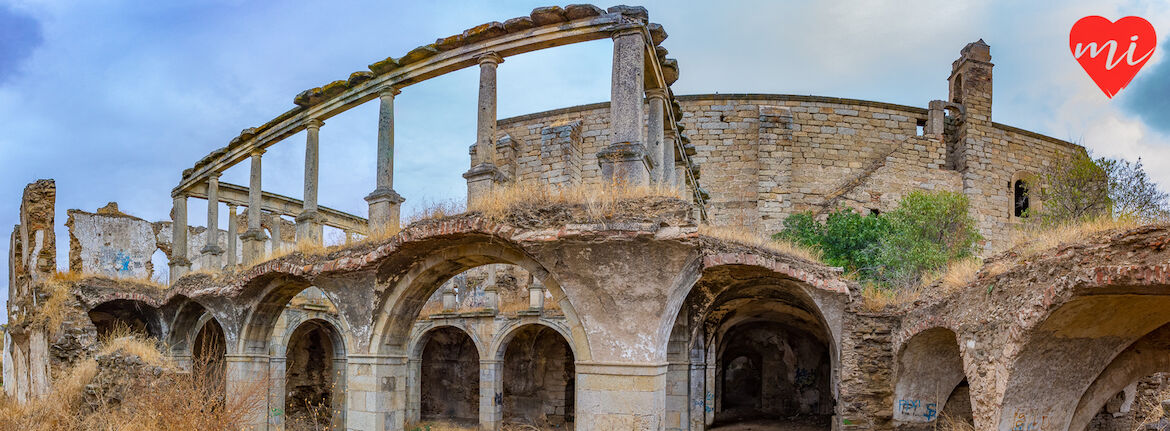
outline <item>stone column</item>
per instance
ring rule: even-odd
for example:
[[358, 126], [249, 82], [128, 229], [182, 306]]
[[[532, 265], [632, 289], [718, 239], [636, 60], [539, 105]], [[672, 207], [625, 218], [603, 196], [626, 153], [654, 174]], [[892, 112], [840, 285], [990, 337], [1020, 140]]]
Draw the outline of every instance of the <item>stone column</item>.
[[381, 232], [391, 232], [400, 228], [400, 212], [401, 204], [405, 199], [393, 189], [394, 141], [394, 97], [401, 92], [393, 87], [387, 87], [379, 94], [380, 102], [377, 143], [376, 189], [365, 198], [369, 205], [369, 230], [372, 235]]
[[349, 354], [347, 358], [347, 383], [345, 388], [347, 397], [346, 429], [359, 430], [405, 430], [405, 426], [408, 421], [406, 404], [408, 384], [408, 366], [406, 357], [398, 355], [364, 354]]
[[498, 64], [503, 62], [502, 57], [492, 51], [479, 57], [480, 72], [479, 101], [477, 123], [477, 139], [475, 147], [475, 156], [472, 161], [472, 168], [463, 175], [468, 185], [468, 201], [480, 197], [489, 190], [494, 184], [504, 181], [503, 176], [495, 164], [495, 145], [494, 140], [497, 128], [497, 108], [496, 74]]
[[666, 187], [678, 187], [676, 170], [675, 153], [678, 140], [677, 132], [673, 127], [664, 131], [662, 154], [662, 184]]
[[248, 222], [248, 228], [240, 237], [243, 244], [243, 265], [250, 265], [260, 261], [264, 256], [264, 242], [268, 239], [261, 226], [261, 208], [262, 202], [261, 175], [261, 157], [264, 151], [259, 149], [253, 151], [251, 155], [251, 169], [249, 189]]
[[187, 255], [188, 250], [187, 241], [188, 226], [187, 219], [187, 196], [180, 194], [173, 197], [173, 207], [171, 215], [172, 219], [172, 250], [169, 258], [170, 274], [170, 279], [171, 283], [186, 274], [190, 269], [191, 263]]
[[207, 232], [205, 245], [201, 250], [204, 261], [202, 267], [209, 270], [216, 271], [221, 270], [220, 256], [225, 251], [218, 244], [219, 233], [218, 228], [218, 208], [219, 204], [218, 197], [218, 180], [220, 173], [214, 172], [208, 177], [207, 196]]
[[[269, 359], [266, 355], [236, 354], [230, 352], [225, 355], [226, 395], [229, 403], [238, 398], [250, 398], [255, 396], [255, 391], [259, 389], [267, 389]], [[267, 403], [242, 403], [238, 405], [252, 405], [256, 407], [255, 411], [249, 412], [246, 416], [253, 429], [265, 429], [268, 414]], [[267, 390], [261, 393], [267, 394]]]
[[282, 219], [279, 213], [272, 213], [271, 215], [272, 221], [270, 225], [270, 231], [272, 236], [271, 241], [271, 253], [274, 254], [279, 250], [283, 248], [283, 238], [281, 230], [282, 226]]
[[233, 204], [228, 204], [229, 215], [226, 240], [227, 248], [225, 258], [225, 267], [229, 268], [234, 267], [237, 263], [237, 241], [238, 235], [237, 206]]
[[441, 301], [443, 312], [454, 312], [458, 307], [456, 292], [453, 287], [449, 286], [443, 290], [441, 296]]
[[303, 208], [301, 213], [296, 218], [296, 242], [305, 242], [310, 244], [321, 245], [323, 241], [323, 230], [318, 211], [318, 183], [319, 161], [319, 130], [324, 123], [317, 119], [311, 119], [306, 122], [306, 135], [307, 133], [305, 156], [304, 187]]
[[659, 184], [664, 182], [664, 144], [664, 127], [667, 96], [666, 90], [661, 88], [647, 89], [646, 98], [648, 106], [647, 147], [653, 167], [650, 176], [650, 182]]
[[653, 430], [664, 429], [666, 372], [667, 364], [652, 364], [597, 362], [576, 362], [576, 372], [577, 410], [575, 427], [579, 429], [600, 430], [622, 429]]
[[613, 34], [613, 74], [610, 88], [609, 121], [610, 145], [597, 152], [597, 161], [601, 166], [601, 178], [607, 181], [639, 185], [650, 183], [650, 172], [645, 164], [646, 150], [642, 134], [644, 127], [642, 122], [644, 65], [643, 61], [646, 54], [646, 42], [640, 30], [636, 29], [619, 30]]
[[502, 361], [494, 358], [486, 359], [480, 359], [480, 398], [479, 413], [480, 430], [489, 431], [498, 429], [502, 418]]
[[529, 304], [530, 302], [529, 310], [538, 311], [544, 309], [545, 291], [541, 284], [535, 282], [529, 285]]

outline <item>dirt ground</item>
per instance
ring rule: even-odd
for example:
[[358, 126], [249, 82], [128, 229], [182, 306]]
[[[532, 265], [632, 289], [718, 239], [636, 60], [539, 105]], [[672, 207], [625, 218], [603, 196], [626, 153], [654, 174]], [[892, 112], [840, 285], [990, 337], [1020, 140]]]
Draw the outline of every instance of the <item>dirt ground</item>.
[[785, 419], [749, 419], [730, 423], [726, 420], [717, 421], [709, 431], [822, 431], [831, 429], [830, 417], [797, 417]]

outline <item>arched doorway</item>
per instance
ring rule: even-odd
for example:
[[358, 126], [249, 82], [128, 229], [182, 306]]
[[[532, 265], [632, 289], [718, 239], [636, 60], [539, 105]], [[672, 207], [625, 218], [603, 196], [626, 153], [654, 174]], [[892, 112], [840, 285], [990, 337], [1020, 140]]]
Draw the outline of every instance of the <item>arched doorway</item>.
[[478, 423], [480, 390], [479, 373], [480, 369], [478, 348], [470, 336], [459, 328], [448, 326], [431, 329], [427, 334], [419, 356], [420, 366], [418, 386], [419, 390], [419, 415], [421, 420], [451, 423], [458, 425], [474, 425]]
[[502, 417], [505, 424], [511, 423], [535, 426], [540, 429], [571, 427], [575, 417], [575, 376], [574, 357], [570, 344], [560, 333], [550, 327], [537, 324], [523, 325], [509, 335], [509, 339], [503, 347], [502, 386]]
[[226, 342], [222, 328], [214, 318], [208, 318], [200, 328], [191, 345], [192, 365], [191, 369], [195, 377], [203, 382], [207, 388], [222, 398], [224, 393], [224, 386], [226, 382], [225, 367]]
[[329, 323], [318, 319], [312, 319], [299, 324], [289, 338], [286, 354], [284, 400], [285, 430], [304, 430], [339, 429], [344, 423], [339, 417], [344, 403], [344, 352], [339, 334]]
[[902, 346], [898, 353], [895, 372], [896, 378], [893, 418], [900, 428], [911, 429], [933, 429], [939, 426], [963, 424], [974, 426], [969, 386], [966, 379], [957, 335], [949, 329], [942, 327], [935, 327], [914, 334]]
[[135, 334], [151, 338], [159, 339], [161, 335], [158, 313], [156, 309], [140, 301], [119, 299], [102, 303], [90, 310], [88, 315], [96, 330], [99, 340], [105, 339], [113, 334]]
[[723, 265], [703, 270], [687, 293], [676, 316], [667, 347], [667, 416], [677, 415], [686, 429], [775, 429], [830, 430], [835, 404], [834, 385], [836, 356], [832, 334], [817, 301], [834, 301], [833, 293], [819, 291], [803, 282], [761, 267], [746, 265]]

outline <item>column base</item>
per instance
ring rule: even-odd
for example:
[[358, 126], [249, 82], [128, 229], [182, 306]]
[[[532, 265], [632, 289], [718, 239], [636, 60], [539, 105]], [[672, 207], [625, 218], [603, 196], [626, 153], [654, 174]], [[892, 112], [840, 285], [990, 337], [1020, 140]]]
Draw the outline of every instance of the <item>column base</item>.
[[494, 164], [488, 163], [484, 163], [473, 167], [462, 176], [467, 180], [468, 192], [468, 203], [485, 195], [493, 188], [497, 185], [506, 183], [509, 179]]
[[602, 179], [610, 182], [634, 185], [648, 185], [650, 180], [650, 171], [645, 148], [641, 143], [616, 143], [608, 146], [597, 153], [597, 157], [601, 170]]
[[577, 429], [602, 430], [618, 429], [655, 430], [664, 429], [666, 378], [667, 364], [642, 364], [596, 363], [578, 362], [576, 366], [577, 415], [575, 425]]
[[369, 205], [369, 227], [371, 236], [380, 233], [384, 233], [395, 231], [400, 228], [400, 216], [401, 204], [406, 200], [393, 189], [385, 188], [377, 188], [365, 198]]
[[316, 211], [304, 211], [295, 218], [296, 224], [296, 242], [301, 243], [303, 242], [318, 245], [323, 245], [323, 228], [321, 222], [321, 215]]
[[265, 256], [265, 243], [268, 238], [262, 229], [249, 229], [240, 235], [243, 251], [243, 265], [250, 265], [256, 263]]
[[221, 260], [220, 258], [224, 252], [223, 248], [222, 248], [217, 245], [209, 244], [201, 249], [202, 256], [201, 257], [201, 268], [216, 271], [221, 270]]
[[175, 258], [170, 261], [169, 266], [170, 273], [169, 275], [171, 283], [190, 272], [191, 267], [191, 263], [188, 259], [182, 258]]

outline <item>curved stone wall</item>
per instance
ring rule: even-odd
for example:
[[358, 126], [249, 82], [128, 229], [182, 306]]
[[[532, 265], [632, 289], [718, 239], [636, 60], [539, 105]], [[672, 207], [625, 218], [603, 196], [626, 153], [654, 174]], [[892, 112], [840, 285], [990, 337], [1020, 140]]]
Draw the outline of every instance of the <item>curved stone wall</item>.
[[[676, 96], [682, 107], [682, 123], [694, 149], [693, 159], [701, 166], [701, 185], [709, 192], [708, 217], [713, 224], [751, 226], [766, 232], [778, 232], [785, 216], [800, 211], [825, 212], [844, 205], [864, 213], [892, 210], [903, 195], [915, 190], [943, 190], [966, 193], [972, 200], [972, 211], [992, 251], [1007, 240], [1013, 223], [1019, 220], [1013, 216], [1012, 179], [1040, 172], [1060, 156], [1084, 150], [1074, 144], [993, 122], [987, 137], [993, 147], [982, 149], [977, 156], [959, 155], [968, 159], [960, 171], [948, 161], [948, 151], [956, 153], [954, 128], [964, 120], [958, 115], [946, 118], [946, 130], [930, 130], [928, 109], [877, 102], [826, 97], [765, 94], [708, 94]], [[499, 120], [499, 129], [505, 137], [498, 142], [497, 155], [511, 163], [503, 168], [520, 181], [546, 181], [552, 184], [599, 181], [601, 177], [596, 155], [608, 142], [609, 103], [595, 103]], [[964, 175], [982, 178], [983, 182], [964, 185]], [[992, 189], [981, 186], [986, 182], [1003, 185]]]

